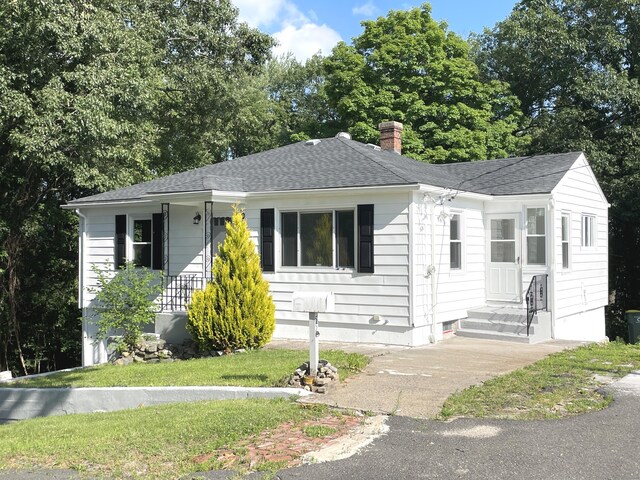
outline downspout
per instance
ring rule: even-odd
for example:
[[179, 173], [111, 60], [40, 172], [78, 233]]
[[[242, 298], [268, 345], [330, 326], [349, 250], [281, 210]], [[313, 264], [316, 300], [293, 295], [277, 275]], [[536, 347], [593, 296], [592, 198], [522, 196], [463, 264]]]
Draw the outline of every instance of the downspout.
[[[555, 200], [552, 195], [549, 201], [549, 216], [550, 220], [549, 224], [550, 236], [549, 275], [547, 288], [548, 296], [547, 301], [550, 314], [550, 329], [551, 339], [555, 338], [555, 312], [556, 276], [556, 240], [555, 217]], [[551, 288], [548, 287], [550, 283]]]
[[84, 300], [83, 296], [84, 286], [85, 249], [86, 241], [86, 225], [87, 217], [78, 208], [75, 211], [80, 218], [79, 227], [79, 246], [78, 259], [79, 263], [78, 294], [78, 307], [83, 312], [82, 319], [83, 326], [82, 339], [82, 365], [86, 365], [85, 360], [85, 354], [86, 356], [84, 345], [85, 336], [87, 333], [87, 321], [84, 314]]
[[430, 223], [431, 237], [431, 264], [428, 269], [428, 275], [430, 275], [431, 283], [431, 326], [430, 343], [436, 343], [436, 317], [437, 293], [436, 274], [437, 268], [435, 263], [436, 255], [436, 236], [435, 227], [436, 223], [435, 212], [435, 203], [432, 202], [431, 207]]

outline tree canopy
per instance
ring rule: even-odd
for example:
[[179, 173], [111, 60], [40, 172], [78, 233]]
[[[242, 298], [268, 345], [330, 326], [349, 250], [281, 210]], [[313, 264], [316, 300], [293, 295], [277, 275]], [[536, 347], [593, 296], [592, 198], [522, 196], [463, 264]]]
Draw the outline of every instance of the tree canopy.
[[521, 119], [518, 101], [510, 92], [507, 84], [498, 80], [481, 81], [477, 67], [470, 56], [468, 44], [456, 34], [447, 30], [446, 24], [432, 20], [430, 5], [425, 5], [406, 11], [391, 11], [386, 17], [363, 22], [364, 32], [353, 40], [353, 46], [340, 42], [326, 61], [326, 91], [332, 106], [337, 110], [343, 124], [356, 139], [377, 144], [378, 134], [377, 127], [380, 122], [390, 120], [404, 123], [403, 142], [403, 153], [418, 159], [433, 162], [446, 162], [505, 157], [518, 152], [526, 140], [516, 135]]
[[476, 52], [478, 63], [485, 78], [508, 82], [528, 117], [526, 130], [532, 139], [529, 153], [557, 152], [581, 150], [585, 151], [610, 203], [610, 283], [617, 299], [610, 310], [609, 334], [614, 337], [623, 334], [620, 311], [629, 308], [637, 308], [640, 304], [640, 258], [637, 254], [640, 244], [640, 85], [640, 5], [633, 0], [522, 0], [508, 18], [477, 39]]
[[[60, 314], [73, 319], [75, 235], [76, 220], [72, 214], [59, 211], [59, 206], [69, 199], [146, 180], [157, 174], [165, 174], [225, 159], [247, 143], [237, 132], [260, 132], [256, 122], [249, 129], [241, 113], [250, 100], [237, 86], [261, 73], [274, 42], [269, 36], [237, 22], [237, 13], [228, 0], [95, 0], [76, 2], [18, 0], [4, 3], [0, 10], [0, 341], [1, 346], [0, 369], [17, 368], [14, 358], [24, 359], [22, 347], [50, 356], [63, 349], [60, 344], [45, 348], [35, 336], [33, 324], [43, 321], [51, 331]], [[20, 370], [38, 369], [21, 361]], [[79, 322], [75, 322], [77, 332], [65, 334], [79, 336]]]

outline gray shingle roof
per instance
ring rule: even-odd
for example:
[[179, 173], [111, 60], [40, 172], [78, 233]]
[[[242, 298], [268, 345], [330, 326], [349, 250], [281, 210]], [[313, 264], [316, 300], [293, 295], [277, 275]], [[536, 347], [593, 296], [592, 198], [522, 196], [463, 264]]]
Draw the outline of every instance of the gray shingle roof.
[[425, 184], [492, 195], [549, 193], [581, 153], [537, 156], [441, 165], [428, 164], [341, 137], [322, 139], [319, 143], [302, 142], [216, 164], [210, 165], [116, 190], [74, 200], [70, 204], [132, 200], [154, 193], [193, 192], [217, 190], [224, 191], [259, 192], [374, 186]]

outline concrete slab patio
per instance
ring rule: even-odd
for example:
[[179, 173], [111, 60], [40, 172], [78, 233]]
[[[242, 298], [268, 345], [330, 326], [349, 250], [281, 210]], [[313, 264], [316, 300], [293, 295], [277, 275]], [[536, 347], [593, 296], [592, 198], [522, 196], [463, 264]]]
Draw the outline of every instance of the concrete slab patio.
[[[504, 374], [532, 363], [554, 352], [581, 345], [581, 342], [551, 341], [532, 345], [493, 340], [485, 340], [454, 336], [439, 343], [422, 347], [407, 348], [394, 346], [321, 343], [321, 358], [323, 349], [338, 348], [348, 351], [356, 351], [372, 356], [371, 361], [363, 373], [338, 385], [327, 394], [306, 397], [300, 401], [326, 404], [331, 406], [420, 418], [432, 418], [437, 415], [443, 403], [450, 394], [498, 375]], [[306, 348], [303, 342], [274, 342], [272, 348], [283, 346], [290, 348]]]

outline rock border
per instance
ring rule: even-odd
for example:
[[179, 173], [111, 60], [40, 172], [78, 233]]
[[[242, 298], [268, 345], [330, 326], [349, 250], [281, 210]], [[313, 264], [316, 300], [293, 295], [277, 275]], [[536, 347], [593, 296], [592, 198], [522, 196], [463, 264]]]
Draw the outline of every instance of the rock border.
[[326, 360], [319, 360], [317, 370], [317, 376], [310, 377], [309, 361], [301, 364], [290, 377], [287, 385], [296, 388], [301, 388], [314, 393], [326, 393], [329, 388], [339, 382], [339, 375], [337, 369]]

